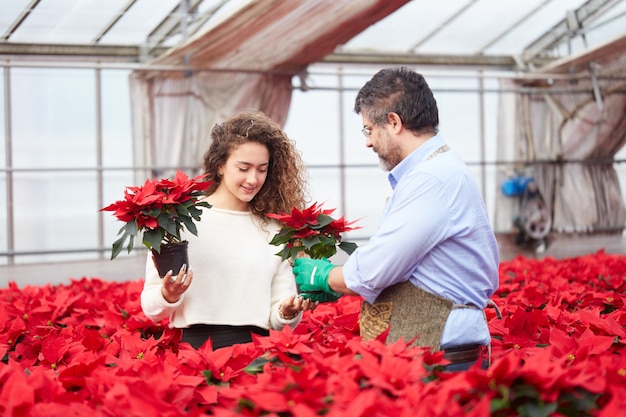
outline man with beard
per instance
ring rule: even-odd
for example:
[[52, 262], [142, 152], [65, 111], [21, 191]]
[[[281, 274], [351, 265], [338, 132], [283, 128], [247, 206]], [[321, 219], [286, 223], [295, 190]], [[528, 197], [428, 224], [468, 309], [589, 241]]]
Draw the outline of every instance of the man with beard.
[[364, 299], [360, 320], [361, 334], [364, 340], [380, 338], [390, 343], [402, 338], [406, 342], [443, 350], [451, 371], [467, 369], [480, 360], [490, 343], [490, 335], [483, 311], [498, 286], [499, 251], [480, 191], [462, 158], [446, 144], [438, 132], [439, 118], [436, 100], [423, 76], [405, 67], [382, 69], [361, 88], [356, 98], [354, 111], [362, 116], [366, 145], [377, 154], [393, 190], [382, 215], [379, 230], [366, 245], [358, 248], [341, 267], [326, 260], [298, 258], [294, 261], [293, 271], [303, 297], [322, 302], [334, 301], [344, 294], [361, 295]]

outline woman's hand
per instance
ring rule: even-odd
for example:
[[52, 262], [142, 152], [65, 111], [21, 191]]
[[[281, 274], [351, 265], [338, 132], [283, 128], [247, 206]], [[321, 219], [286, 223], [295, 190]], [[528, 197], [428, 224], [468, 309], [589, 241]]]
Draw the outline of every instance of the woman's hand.
[[191, 270], [187, 272], [186, 265], [183, 265], [176, 276], [173, 276], [173, 273], [170, 269], [162, 280], [162, 286], [161, 291], [163, 296], [168, 303], [174, 303], [178, 301], [183, 293], [186, 292], [193, 279], [193, 273]]
[[279, 306], [279, 312], [282, 318], [288, 320], [294, 319], [298, 312], [303, 311], [309, 310], [313, 310], [320, 304], [318, 303], [295, 295], [283, 300]]

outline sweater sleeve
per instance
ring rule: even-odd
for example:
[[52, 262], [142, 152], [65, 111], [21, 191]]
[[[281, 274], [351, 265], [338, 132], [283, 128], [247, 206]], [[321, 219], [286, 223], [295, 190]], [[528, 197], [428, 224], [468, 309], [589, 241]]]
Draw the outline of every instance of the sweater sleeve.
[[293, 330], [299, 324], [303, 315], [300, 311], [292, 320], [285, 320], [280, 317], [279, 310], [282, 301], [297, 293], [295, 281], [295, 278], [292, 272], [290, 263], [287, 261], [283, 261], [280, 265], [274, 278], [272, 284], [272, 303], [270, 311], [270, 325], [273, 330], [282, 330], [285, 325], [289, 325]]
[[174, 310], [179, 307], [183, 300], [184, 293], [176, 303], [168, 303], [163, 296], [161, 291], [162, 283], [153, 261], [150, 251], [147, 257], [144, 286], [140, 297], [142, 309], [145, 315], [153, 321], [158, 322], [169, 317]]

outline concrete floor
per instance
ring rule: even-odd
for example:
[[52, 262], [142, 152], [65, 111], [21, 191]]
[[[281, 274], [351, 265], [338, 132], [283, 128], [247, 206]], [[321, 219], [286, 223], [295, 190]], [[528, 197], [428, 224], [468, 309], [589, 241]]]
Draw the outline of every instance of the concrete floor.
[[[111, 281], [123, 281], [134, 280], [143, 278], [146, 258], [145, 252], [141, 251], [138, 255], [121, 257], [111, 260], [100, 260], [54, 263], [6, 265], [0, 267], [0, 288], [6, 288], [11, 281], [16, 282], [20, 288], [27, 285], [37, 285], [69, 283], [71, 279], [92, 278], [99, 278]], [[530, 258], [540, 259], [546, 257], [551, 257], [559, 259], [584, 255], [596, 252], [603, 248], [607, 253], [626, 254], [626, 237], [619, 235], [597, 235], [591, 236], [561, 235], [551, 236], [547, 241], [547, 245], [542, 246], [522, 247], [515, 245], [513, 236], [509, 234], [503, 234], [498, 236], [501, 260], [506, 261], [520, 255]]]

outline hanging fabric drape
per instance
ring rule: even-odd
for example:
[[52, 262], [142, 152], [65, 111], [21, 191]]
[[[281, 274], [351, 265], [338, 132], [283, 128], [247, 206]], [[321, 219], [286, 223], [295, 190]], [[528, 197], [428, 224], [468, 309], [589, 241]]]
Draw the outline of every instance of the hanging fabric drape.
[[291, 77], [304, 72], [308, 64], [317, 62], [362, 31], [406, 4], [410, 0], [338, 0], [321, 4], [315, 1], [251, 0], [239, 4], [207, 23], [198, 31], [149, 63], [154, 66], [179, 67], [179, 71], [157, 70], [137, 70], [130, 77], [133, 114], [135, 165], [148, 168], [136, 174], [144, 177], [167, 175], [175, 168], [193, 169], [200, 166], [203, 153], [208, 148], [210, 133], [213, 126], [241, 110], [252, 109], [263, 111], [281, 125], [285, 123], [291, 99]]
[[[568, 80], [557, 80], [542, 88], [528, 88], [520, 81], [502, 80], [503, 89], [518, 90], [501, 98], [501, 123], [508, 123], [508, 131], [500, 125], [501, 134], [507, 132], [511, 141], [504, 137], [499, 142], [498, 159], [512, 161], [521, 161], [517, 166], [499, 172], [499, 184], [514, 172], [534, 177], [552, 213], [552, 228], [558, 232], [621, 232], [626, 222], [626, 211], [617, 174], [614, 167], [613, 158], [626, 142], [626, 84], [623, 80], [623, 63], [626, 59], [622, 57], [612, 68], [604, 68], [597, 79], [586, 77], [573, 84]], [[503, 231], [511, 228], [510, 220], [519, 208], [518, 203], [499, 193], [496, 204], [496, 227]]]
[[131, 77], [131, 82], [133, 117], [135, 121], [135, 165], [156, 168], [138, 175], [153, 177], [170, 176], [178, 167], [190, 170], [201, 168], [203, 155], [210, 143], [210, 133], [213, 126], [233, 114], [242, 110], [251, 109], [260, 110], [282, 125], [286, 119], [291, 98], [291, 77], [282, 75], [230, 73], [222, 74], [199, 73], [188, 77], [144, 77], [137, 75]]
[[561, 128], [563, 159], [582, 162], [561, 164], [558, 168], [558, 188], [555, 196], [554, 219], [554, 226], [557, 231], [569, 232], [621, 230], [626, 220], [626, 212], [618, 179], [613, 164], [613, 158], [626, 141], [626, 93], [605, 93], [601, 109], [594, 97], [589, 97], [585, 100], [573, 100], [571, 112], [567, 114]]
[[[500, 81], [501, 87], [498, 124], [498, 144], [496, 153], [498, 161], [515, 161], [515, 163], [504, 165], [497, 172], [496, 184], [501, 185], [508, 179], [518, 176], [533, 178], [544, 198], [548, 211], [552, 212], [552, 198], [554, 183], [554, 168], [545, 162], [558, 159], [560, 152], [560, 145], [557, 139], [558, 125], [551, 115], [550, 107], [555, 104], [545, 95], [541, 94], [532, 95], [521, 93], [520, 86], [516, 81], [504, 79]], [[497, 232], [511, 231], [515, 217], [521, 212], [521, 198], [509, 197], [498, 191], [496, 198], [494, 225]]]

